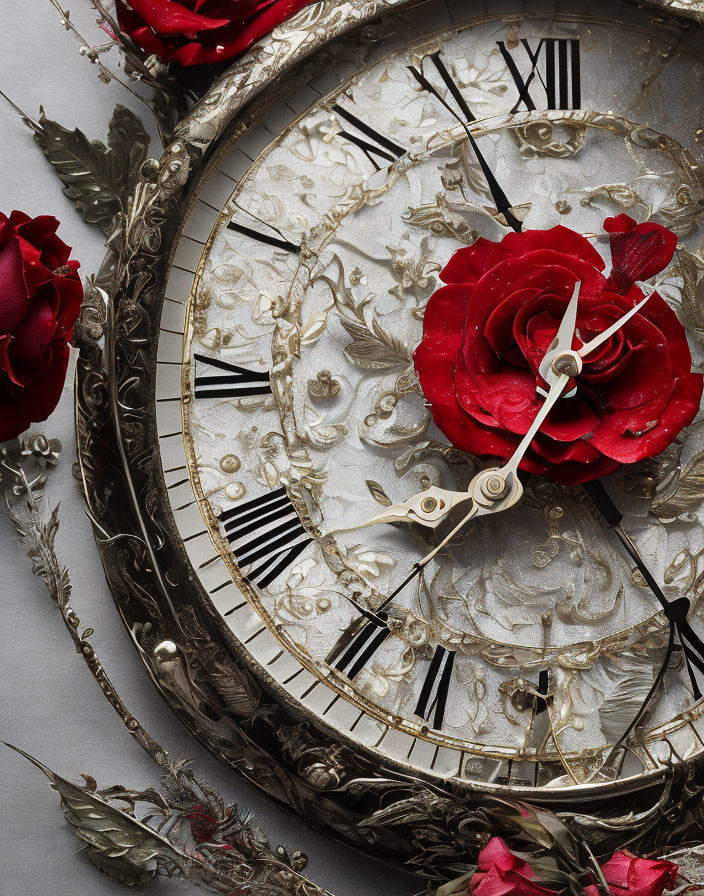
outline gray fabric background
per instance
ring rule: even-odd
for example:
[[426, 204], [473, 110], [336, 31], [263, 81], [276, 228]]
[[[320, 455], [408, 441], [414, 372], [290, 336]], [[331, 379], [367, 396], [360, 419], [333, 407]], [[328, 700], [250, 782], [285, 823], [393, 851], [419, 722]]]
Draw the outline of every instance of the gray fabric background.
[[[7, 515], [0, 512], [0, 739], [15, 743], [72, 780], [82, 772], [93, 775], [102, 786], [117, 783], [139, 787], [159, 784], [154, 765], [127, 733], [72, 647], [59, 616], [41, 582], [31, 575], [29, 560], [19, 551]], [[75, 458], [70, 377], [59, 408], [41, 430], [62, 440], [65, 456], [51, 479], [48, 496], [62, 505], [58, 549], [71, 571], [74, 588], [73, 605], [83, 625], [96, 629], [93, 641], [116, 686], [134, 714], [174, 757], [194, 757], [197, 769], [228, 799], [251, 811], [273, 841], [304, 850], [310, 857], [309, 876], [339, 896], [404, 896], [420, 888], [411, 879], [358, 855], [302, 827], [231, 776], [184, 732], [152, 688], [111, 601], [71, 466]], [[0, 34], [0, 89], [31, 116], [43, 105], [48, 116], [68, 127], [78, 126], [92, 138], [105, 139], [107, 121], [116, 102], [131, 106], [148, 120], [149, 112], [118, 85], [99, 82], [96, 68], [78, 54], [79, 44], [62, 28], [49, 0], [4, 0]], [[100, 896], [127, 892], [94, 869], [83, 853], [74, 854], [80, 845], [60, 815], [58, 799], [39, 772], [10, 750], [0, 746], [0, 895]], [[60, 236], [73, 247], [85, 275], [96, 270], [103, 255], [101, 233], [85, 224], [61, 192], [61, 186], [16, 113], [0, 98], [1, 155], [0, 209], [55, 214], [62, 222]], [[102, 42], [88, 0], [76, 0], [69, 4], [74, 19], [94, 44]], [[164, 881], [148, 887], [153, 895], [197, 892], [190, 884]]]

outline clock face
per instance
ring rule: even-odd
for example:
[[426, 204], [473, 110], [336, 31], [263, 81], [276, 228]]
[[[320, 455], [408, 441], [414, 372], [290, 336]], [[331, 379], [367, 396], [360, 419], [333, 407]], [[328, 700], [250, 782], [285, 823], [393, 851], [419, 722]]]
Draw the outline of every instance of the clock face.
[[699, 415], [655, 457], [619, 466], [602, 483], [625, 516], [620, 531], [612, 530], [580, 486], [558, 485], [549, 474], [530, 477], [514, 507], [470, 520], [426, 562], [447, 531], [407, 522], [366, 523], [433, 487], [464, 493], [478, 472], [503, 462], [463, 451], [440, 429], [414, 363], [429, 299], [442, 285], [440, 274], [456, 253], [520, 231], [547, 231], [560, 225], [586, 237], [609, 271], [613, 259], [604, 221], [618, 214], [663, 225], [679, 238], [677, 253], [663, 274], [658, 291], [685, 327], [694, 371], [702, 369], [704, 173], [700, 169], [704, 65], [696, 53], [665, 28], [653, 31], [652, 16], [627, 6], [618, 22], [581, 3], [560, 2], [549, 15], [509, 2], [468, 20], [467, 3], [426, 3], [382, 27], [372, 47], [348, 48], [305, 84], [288, 85], [256, 115], [248, 129], [224, 141], [199, 184], [172, 259], [159, 334], [156, 403], [160, 455], [175, 523], [203, 588], [228, 629], [291, 703], [339, 736], [428, 775], [516, 788], [604, 787], [618, 778], [636, 781], [704, 749], [704, 726], [692, 651], [680, 629], [672, 638], [668, 615], [617, 536], [625, 532], [667, 600], [687, 598], [690, 645], [703, 628], [700, 603], [704, 544], [704, 436]]

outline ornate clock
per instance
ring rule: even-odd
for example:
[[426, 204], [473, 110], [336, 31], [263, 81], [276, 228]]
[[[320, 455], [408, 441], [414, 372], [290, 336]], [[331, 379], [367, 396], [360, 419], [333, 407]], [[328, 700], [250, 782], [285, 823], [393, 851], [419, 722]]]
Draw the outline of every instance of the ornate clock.
[[703, 55], [695, 4], [350, 0], [315, 4], [284, 25], [219, 80], [183, 123], [160, 163], [149, 161], [133, 198], [103, 345], [85, 345], [79, 366], [78, 415], [82, 470], [111, 588], [143, 660], [172, 709], [214, 753], [309, 823], [374, 854], [435, 875], [474, 849], [488, 830], [484, 811], [507, 795], [570, 814], [598, 852], [627, 843], [654, 846], [685, 835], [704, 751], [703, 646], [704, 438], [701, 413], [704, 316]]

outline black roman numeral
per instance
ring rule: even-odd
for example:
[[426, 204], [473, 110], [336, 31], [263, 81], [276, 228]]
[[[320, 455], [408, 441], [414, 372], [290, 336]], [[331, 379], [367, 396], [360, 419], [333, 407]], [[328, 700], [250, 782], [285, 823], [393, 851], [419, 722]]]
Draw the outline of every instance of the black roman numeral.
[[[195, 353], [194, 357], [197, 363], [194, 384], [194, 394], [196, 399], [207, 398], [222, 398], [226, 397], [241, 398], [271, 394], [270, 379], [268, 372], [257, 372], [226, 362]], [[202, 364], [223, 372], [214, 374], [205, 374], [197, 373]]]
[[337, 670], [346, 674], [348, 678], [352, 679], [359, 673], [376, 651], [390, 635], [390, 629], [382, 622], [370, 621], [364, 626], [336, 657], [329, 658], [329, 660]]
[[429, 722], [432, 716], [432, 727], [438, 730], [442, 728], [449, 689], [452, 678], [453, 669], [456, 653], [438, 645], [436, 649], [423, 684], [418, 702], [414, 713]]
[[[340, 130], [340, 135], [356, 145], [362, 150], [373, 167], [378, 171], [392, 163], [405, 154], [406, 150], [378, 132], [338, 104], [334, 104], [333, 109], [339, 118], [344, 119], [348, 125], [353, 126], [362, 136], [347, 129]], [[381, 159], [386, 164], [380, 165], [377, 159]]]
[[530, 67], [527, 75], [523, 76], [512, 53], [502, 40], [498, 42], [498, 46], [519, 92], [518, 100], [510, 112], [516, 113], [522, 105], [530, 112], [536, 109], [536, 102], [530, 90], [537, 86], [536, 81], [542, 85], [545, 95], [545, 102], [541, 101], [540, 105], [552, 110], [562, 110], [579, 109], [581, 105], [580, 41], [576, 39], [550, 38], [542, 38], [534, 49], [529, 40], [523, 38], [520, 43], [527, 56]]
[[301, 523], [283, 486], [251, 501], [241, 504], [223, 513], [220, 518], [238, 563], [244, 574], [250, 581], [262, 588], [267, 587], [297, 558], [312, 539]]
[[274, 233], [269, 233], [252, 228], [238, 223], [234, 221], [230, 221], [227, 225], [228, 229], [249, 237], [263, 244], [279, 248], [287, 252], [298, 254], [300, 253], [301, 247], [287, 239], [275, 228], [270, 228]]

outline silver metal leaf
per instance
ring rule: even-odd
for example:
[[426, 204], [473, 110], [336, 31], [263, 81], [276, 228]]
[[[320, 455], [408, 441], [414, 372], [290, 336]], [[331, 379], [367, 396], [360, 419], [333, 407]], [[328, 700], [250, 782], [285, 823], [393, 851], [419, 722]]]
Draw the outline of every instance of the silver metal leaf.
[[409, 351], [400, 340], [385, 333], [375, 320], [373, 324], [374, 332], [371, 332], [365, 324], [343, 318], [340, 322], [354, 341], [344, 348], [346, 356], [357, 368], [372, 370], [390, 369], [409, 364], [411, 360], [411, 355]]
[[98, 225], [108, 236], [113, 232], [116, 219], [123, 208], [129, 189], [146, 157], [149, 138], [139, 118], [125, 107], [117, 105], [109, 126], [108, 147], [99, 141], [91, 141], [79, 128], [71, 131], [46, 116], [42, 107], [38, 121], [24, 118], [34, 132], [35, 141], [42, 150], [64, 185], [64, 193], [72, 200], [87, 222]]
[[381, 485], [377, 482], [372, 480], [366, 480], [366, 484], [374, 500], [381, 505], [387, 507], [392, 505], [392, 501], [385, 492]]
[[60, 795], [64, 815], [78, 837], [86, 843], [88, 855], [97, 867], [113, 879], [130, 886], [144, 886], [162, 869], [170, 875], [176, 874], [188, 876], [194, 861], [176, 848], [163, 836], [125, 811], [110, 803], [98, 793], [72, 783], [56, 774], [29, 754], [14, 746], [7, 744], [43, 772]]
[[682, 248], [677, 249], [677, 262], [680, 274], [683, 278], [683, 285], [680, 306], [680, 317], [685, 325], [700, 341], [704, 342], [704, 261], [696, 255]]

